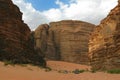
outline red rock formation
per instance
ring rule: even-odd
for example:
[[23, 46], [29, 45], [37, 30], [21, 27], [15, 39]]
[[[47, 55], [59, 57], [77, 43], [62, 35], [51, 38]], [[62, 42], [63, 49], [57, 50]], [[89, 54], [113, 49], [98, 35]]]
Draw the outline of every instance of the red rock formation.
[[[29, 63], [40, 64], [44, 64], [41, 62], [44, 61], [42, 57], [41, 57], [37, 54], [34, 53], [34, 50], [30, 40], [30, 32], [31, 32], [27, 25], [22, 21], [22, 14], [17, 6], [13, 4], [11, 0], [0, 0], [0, 60], [10, 60], [16, 63]], [[41, 59], [42, 61], [40, 61]]]
[[112, 10], [111, 11], [107, 17], [103, 20], [101, 21], [100, 25], [97, 26], [92, 34], [90, 41], [89, 50], [89, 55], [91, 59], [91, 64], [94, 70], [95, 69], [120, 69], [120, 0], [119, 0], [119, 4]]
[[88, 56], [87, 58], [88, 46], [89, 36], [91, 32], [92, 32], [95, 25], [88, 23], [80, 21], [64, 20], [65, 21], [53, 22], [49, 24], [51, 25], [45, 25], [47, 24], [41, 25], [35, 30], [35, 37], [36, 43], [36, 47], [41, 48], [41, 51], [47, 55], [45, 56], [49, 59], [57, 60], [61, 60], [71, 62], [84, 64], [88, 64]]
[[48, 32], [49, 26], [47, 24], [43, 24], [41, 25], [36, 29], [34, 34], [35, 38], [35, 48], [39, 50], [40, 54], [42, 53], [43, 57], [45, 55], [44, 52], [46, 51], [47, 47], [47, 42]]

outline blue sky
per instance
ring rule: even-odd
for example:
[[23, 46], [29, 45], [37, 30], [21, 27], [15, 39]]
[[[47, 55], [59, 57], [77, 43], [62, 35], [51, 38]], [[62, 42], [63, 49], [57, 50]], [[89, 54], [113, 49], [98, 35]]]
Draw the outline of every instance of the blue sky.
[[117, 5], [117, 1], [119, 0], [12, 0], [14, 4], [15, 4], [19, 7], [21, 12], [23, 13], [23, 18], [24, 22], [28, 24], [29, 27], [33, 30], [37, 28], [40, 24], [43, 24], [55, 21], [66, 20], [79, 20], [84, 21], [98, 25], [102, 19], [103, 19], [107, 16], [111, 9], [112, 9]]
[[[32, 5], [35, 9], [40, 11], [49, 10], [51, 8], [59, 8], [59, 5], [56, 4], [56, 0], [24, 0], [27, 2], [32, 3]], [[69, 1], [67, 0], [60, 0], [64, 3], [67, 4], [69, 4]], [[41, 6], [42, 6], [42, 7], [41, 8]]]
[[[37, 10], [42, 11], [47, 10], [54, 7], [54, 8], [58, 8], [59, 6], [55, 4], [55, 0], [26, 0], [27, 2], [32, 3], [33, 7]], [[41, 6], [42, 6], [42, 7], [41, 8]]]

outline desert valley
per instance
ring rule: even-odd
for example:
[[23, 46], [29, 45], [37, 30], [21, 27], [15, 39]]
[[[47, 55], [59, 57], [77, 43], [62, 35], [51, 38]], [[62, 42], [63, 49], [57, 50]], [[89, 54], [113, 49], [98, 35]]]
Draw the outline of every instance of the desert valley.
[[115, 8], [111, 10], [107, 17], [102, 20], [99, 25], [92, 24], [87, 22], [76, 20], [64, 20], [55, 22], [51, 22], [48, 24], [41, 24], [33, 31], [31, 31], [27, 24], [22, 20], [22, 14], [23, 14], [18, 7], [14, 4], [13, 4], [12, 0], [0, 0], [0, 80], [120, 80], [120, 25], [120, 0], [118, 0], [118, 4]]

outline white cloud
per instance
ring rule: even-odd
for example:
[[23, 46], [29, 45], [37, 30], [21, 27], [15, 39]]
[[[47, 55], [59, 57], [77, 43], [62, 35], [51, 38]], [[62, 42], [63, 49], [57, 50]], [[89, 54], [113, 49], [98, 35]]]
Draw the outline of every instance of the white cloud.
[[34, 30], [37, 26], [43, 23], [47, 23], [49, 21], [47, 17], [41, 12], [36, 10], [33, 8], [31, 3], [27, 3], [23, 0], [13, 0], [14, 3], [18, 5], [21, 11], [22, 13], [23, 11], [23, 19], [25, 23], [27, 23], [30, 28]]
[[44, 23], [48, 23], [52, 21], [57, 21], [65, 19], [80, 20], [86, 21], [91, 23], [98, 24], [100, 21], [101, 20], [105, 17], [106, 17], [110, 10], [117, 5], [117, 0], [69, 0], [69, 4], [65, 4], [65, 3], [59, 0], [56, 0], [56, 4], [59, 5], [59, 8], [52, 8], [48, 10], [40, 12], [33, 8], [31, 3], [28, 3], [23, 0], [13, 0], [14, 3], [18, 5], [20, 9], [23, 13], [23, 20], [29, 25], [31, 29], [35, 29], [38, 25]]
[[49, 21], [56, 21], [60, 19], [61, 19], [62, 12], [58, 9], [51, 9], [47, 11], [44, 11], [43, 13]]

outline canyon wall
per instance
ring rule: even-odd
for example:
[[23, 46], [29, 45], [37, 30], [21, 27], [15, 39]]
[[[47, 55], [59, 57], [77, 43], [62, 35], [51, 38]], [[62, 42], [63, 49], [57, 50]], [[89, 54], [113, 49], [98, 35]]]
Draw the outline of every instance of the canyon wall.
[[36, 52], [35, 53], [34, 47], [33, 43], [32, 45], [31, 33], [30, 29], [28, 27], [22, 20], [22, 14], [17, 6], [13, 4], [11, 0], [0, 0], [0, 60], [3, 61], [7, 60], [11, 61], [15, 63], [31, 63], [40, 65], [44, 65], [45, 63], [44, 59]]
[[111, 10], [109, 14], [106, 18], [101, 21], [100, 25], [99, 25], [95, 28], [93, 33], [92, 34], [89, 43], [90, 41], [89, 46], [89, 52], [88, 54], [90, 58], [90, 61], [91, 65], [93, 68], [94, 69], [104, 70], [105, 69], [120, 69], [120, 0], [118, 0], [119, 4], [112, 10]]
[[42, 49], [41, 50], [41, 51], [44, 55], [45, 53], [46, 58], [49, 59], [56, 60], [60, 60], [70, 62], [85, 64], [88, 64], [89, 60], [87, 55], [89, 48], [88, 49], [89, 45], [88, 47], [89, 39], [89, 37], [95, 26], [95, 25], [85, 22], [80, 21], [64, 20], [63, 21], [55, 22], [51, 22], [49, 25], [45, 24], [40, 25], [35, 31], [35, 40], [36, 44], [35, 42], [36, 48]]
[[39, 52], [46, 56], [47, 59], [55, 60], [59, 60], [76, 63], [85, 64], [89, 64], [89, 62], [93, 69], [97, 70], [116, 69], [120, 69], [120, 0], [118, 0], [118, 5], [113, 9], [110, 12], [106, 18], [102, 20], [100, 24], [99, 25], [95, 27], [95, 25], [88, 23], [80, 21], [65, 20], [57, 22], [52, 22], [48, 25], [49, 24], [43, 24], [38, 27], [35, 31], [34, 35], [35, 41], [35, 48], [39, 50]]

